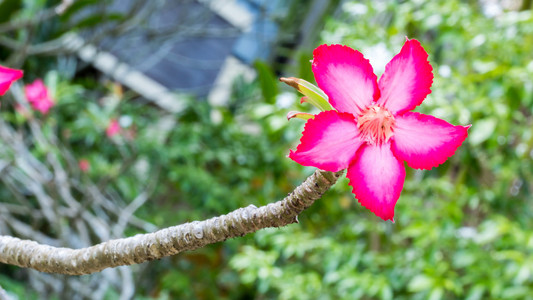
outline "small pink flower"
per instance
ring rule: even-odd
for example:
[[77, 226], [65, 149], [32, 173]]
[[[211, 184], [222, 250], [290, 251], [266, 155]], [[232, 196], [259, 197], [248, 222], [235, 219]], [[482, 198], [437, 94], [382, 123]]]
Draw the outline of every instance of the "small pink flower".
[[106, 135], [110, 138], [111, 138], [117, 134], [119, 133], [121, 128], [119, 123], [116, 119], [112, 119], [109, 124], [106, 130]]
[[328, 97], [328, 101], [336, 109], [321, 112], [307, 121], [302, 137], [296, 151], [291, 151], [288, 157], [305, 166], [312, 166], [328, 171], [334, 172], [347, 168], [347, 175], [356, 197], [361, 204], [385, 220], [393, 220], [394, 208], [403, 187], [405, 176], [404, 160], [411, 168], [430, 169], [446, 161], [466, 139], [468, 126], [455, 126], [435, 117], [411, 111], [422, 102], [429, 93], [433, 80], [432, 68], [427, 59], [428, 55], [417, 40], [407, 39], [400, 52], [387, 65], [384, 73], [378, 81], [369, 62], [361, 53], [346, 46], [338, 45], [322, 45], [315, 49], [313, 54], [312, 69], [318, 85]]
[[83, 172], [87, 172], [89, 170], [90, 166], [90, 164], [88, 160], [86, 159], [80, 159], [78, 163], [79, 165], [80, 170]]
[[43, 114], [47, 114], [50, 109], [54, 106], [54, 100], [50, 97], [49, 92], [43, 81], [41, 79], [37, 79], [32, 83], [25, 86], [25, 93], [28, 101], [34, 109], [39, 111]]
[[1, 66], [0, 67], [0, 96], [4, 95], [6, 92], [10, 87], [13, 82], [19, 79], [23, 76], [23, 71], [19, 70], [12, 69]]

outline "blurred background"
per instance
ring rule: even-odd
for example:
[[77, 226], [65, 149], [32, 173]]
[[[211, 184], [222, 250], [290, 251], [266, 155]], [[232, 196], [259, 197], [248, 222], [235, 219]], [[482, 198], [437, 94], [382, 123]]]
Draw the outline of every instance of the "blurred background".
[[[435, 77], [432, 93], [418, 110], [460, 125], [473, 124], [467, 140], [445, 164], [426, 172], [407, 168], [406, 184], [396, 207], [395, 224], [384, 222], [356, 203], [345, 178], [302, 215], [298, 225], [268, 230], [153, 262], [107, 270], [88, 276], [51, 275], [1, 264], [0, 284], [14, 299], [509, 299], [533, 299], [533, 21], [531, 0], [344, 1], [262, 0], [77, 0], [0, 0], [0, 65], [23, 69], [25, 74], [0, 101], [0, 233], [56, 246], [79, 248], [105, 241], [222, 214], [252, 204], [259, 206], [281, 199], [312, 172], [285, 157], [298, 144], [304, 122], [285, 119], [289, 110], [315, 112], [311, 107], [299, 104], [299, 95], [277, 81], [278, 76], [294, 76], [314, 82], [310, 64], [313, 49], [321, 43], [343, 43], [361, 51], [371, 62], [378, 77], [408, 37], [418, 39], [429, 54]], [[30, 97], [28, 86], [40, 78], [45, 85], [45, 109]]]

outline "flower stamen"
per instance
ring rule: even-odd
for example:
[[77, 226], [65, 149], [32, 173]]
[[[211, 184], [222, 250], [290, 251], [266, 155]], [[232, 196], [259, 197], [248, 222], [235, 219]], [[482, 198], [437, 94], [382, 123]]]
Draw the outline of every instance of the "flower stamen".
[[361, 138], [371, 145], [380, 145], [389, 141], [390, 138], [394, 135], [393, 128], [395, 121], [394, 116], [386, 109], [377, 105], [373, 105], [362, 111], [358, 118], [358, 127]]

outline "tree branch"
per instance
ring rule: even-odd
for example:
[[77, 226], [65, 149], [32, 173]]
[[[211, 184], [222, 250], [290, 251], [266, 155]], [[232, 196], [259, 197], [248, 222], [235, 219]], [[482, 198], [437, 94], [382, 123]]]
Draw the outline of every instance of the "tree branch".
[[60, 4], [53, 8], [48, 9], [40, 12], [37, 16], [33, 16], [32, 18], [21, 20], [9, 20], [6, 22], [0, 24], [0, 33], [3, 33], [15, 30], [29, 27], [38, 25], [58, 15], [62, 15], [74, 2], [74, 0], [63, 0]]
[[127, 238], [108, 241], [91, 247], [80, 249], [58, 248], [8, 236], [0, 236], [0, 262], [33, 269], [44, 272], [77, 275], [89, 274], [101, 271], [107, 268], [136, 264], [177, 254], [183, 251], [197, 249], [210, 244], [245, 235], [269, 227], [279, 227], [298, 222], [297, 216], [317, 200], [334, 184], [344, 171], [334, 173], [317, 170], [283, 200], [257, 208], [254, 204], [244, 208], [240, 208], [228, 214], [202, 221], [196, 221], [164, 229], [148, 234], [142, 234]]

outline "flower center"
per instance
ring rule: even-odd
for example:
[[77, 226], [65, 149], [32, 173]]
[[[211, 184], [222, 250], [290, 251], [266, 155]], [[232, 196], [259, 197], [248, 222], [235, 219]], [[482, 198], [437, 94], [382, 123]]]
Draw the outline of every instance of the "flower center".
[[374, 145], [380, 145], [385, 142], [388, 142], [390, 138], [394, 135], [393, 128], [395, 121], [394, 116], [386, 109], [377, 105], [369, 107], [362, 111], [357, 120], [359, 132], [362, 139], [368, 143]]

